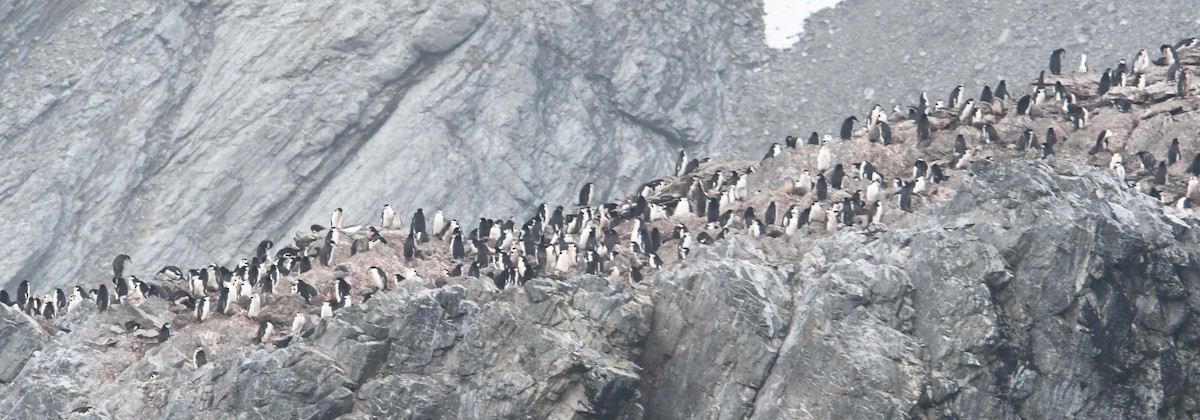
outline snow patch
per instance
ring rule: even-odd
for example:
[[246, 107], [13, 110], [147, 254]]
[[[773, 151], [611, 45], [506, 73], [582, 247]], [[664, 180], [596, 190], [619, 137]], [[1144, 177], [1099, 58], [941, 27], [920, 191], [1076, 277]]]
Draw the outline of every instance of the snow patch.
[[797, 42], [799, 34], [804, 31], [805, 20], [814, 13], [823, 9], [836, 6], [841, 0], [764, 0], [763, 17], [765, 29], [765, 41], [770, 48], [781, 49], [789, 48]]

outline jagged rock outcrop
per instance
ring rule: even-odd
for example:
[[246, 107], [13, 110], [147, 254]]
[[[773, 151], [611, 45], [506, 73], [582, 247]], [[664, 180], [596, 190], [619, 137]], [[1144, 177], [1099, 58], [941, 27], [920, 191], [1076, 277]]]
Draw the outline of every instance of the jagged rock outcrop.
[[441, 208], [465, 221], [486, 214], [513, 214], [537, 201], [566, 202], [586, 182], [596, 180], [599, 201], [664, 171], [679, 148], [700, 149], [724, 132], [728, 96], [749, 63], [763, 58], [757, 3], [718, 4], [693, 0], [582, 4], [550, 2], [462, 1], [253, 2], [124, 0], [104, 3], [61, 1], [0, 4], [0, 90], [6, 112], [0, 113], [0, 138], [7, 146], [2, 162], [8, 173], [0, 182], [0, 211], [11, 215], [10, 235], [30, 238], [30, 244], [0, 255], [0, 265], [9, 268], [3, 283], [31, 280], [39, 287], [63, 287], [86, 280], [118, 254], [133, 255], [132, 269], [142, 272], [160, 269], [159, 262], [196, 266], [245, 254], [262, 239], [281, 241], [315, 221], [326, 224], [333, 208], [347, 208], [347, 224], [377, 223], [381, 205], [390, 202], [405, 219], [418, 207]]
[[[171, 319], [161, 304], [73, 312], [56, 324], [71, 331], [54, 334], [45, 348], [33, 353], [15, 380], [0, 386], [0, 403], [29, 415], [93, 407], [94, 412], [121, 417], [216, 416], [226, 410], [272, 416], [494, 417], [499, 416], [635, 418], [664, 416], [786, 418], [841, 416], [1183, 418], [1195, 415], [1199, 279], [1192, 269], [1200, 255], [1199, 221], [1190, 214], [1167, 214], [1155, 200], [1119, 185], [1108, 172], [1067, 162], [976, 162], [949, 201], [931, 206], [926, 214], [864, 231], [844, 230], [832, 235], [757, 240], [738, 234], [696, 252], [689, 260], [633, 289], [595, 276], [537, 280], [499, 293], [475, 279], [431, 291], [419, 286], [377, 294], [367, 302], [308, 327], [312, 335], [284, 348], [253, 345], [254, 324], [237, 316], [183, 326], [166, 344], [156, 346], [123, 331], [119, 325], [130, 318], [148, 326]], [[35, 328], [0, 335], [0, 348], [43, 337]], [[210, 363], [197, 369], [190, 356], [198, 344], [210, 350]], [[6, 318], [18, 321], [25, 315], [6, 310]]]
[[[638, 366], [632, 362], [650, 330], [650, 300], [629, 289], [593, 275], [560, 280], [537, 279], [498, 294], [479, 280], [431, 290], [413, 283], [397, 291], [380, 293], [362, 305], [344, 310], [305, 329], [305, 336], [283, 347], [254, 345], [257, 325], [240, 314], [199, 324], [165, 311], [164, 305], [118, 306], [107, 312], [77, 311], [57, 323], [72, 330], [49, 336], [50, 343], [27, 361], [23, 374], [0, 385], [0, 401], [9, 417], [38, 417], [43, 413], [70, 413], [76, 409], [104, 417], [141, 418], [227, 418], [228, 413], [255, 414], [271, 418], [330, 418], [350, 414], [367, 418], [640, 417]], [[164, 345], [120, 328], [130, 318], [145, 326], [173, 320], [177, 331]], [[40, 331], [20, 330], [0, 337], [2, 348], [44, 338]], [[198, 367], [192, 356], [198, 346], [206, 350], [208, 363]], [[3, 363], [18, 359], [19, 352], [5, 353]], [[18, 320], [25, 317], [16, 311], [0, 309]], [[271, 304], [297, 296], [276, 296]]]

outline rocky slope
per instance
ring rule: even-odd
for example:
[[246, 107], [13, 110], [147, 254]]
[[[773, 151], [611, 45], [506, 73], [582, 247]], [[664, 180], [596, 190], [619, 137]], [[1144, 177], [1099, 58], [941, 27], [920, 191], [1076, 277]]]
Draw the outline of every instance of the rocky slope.
[[6, 230], [31, 242], [0, 256], [7, 284], [30, 279], [45, 287], [66, 286], [108, 264], [110, 251], [134, 255], [133, 265], [144, 270], [165, 259], [197, 266], [243, 254], [261, 239], [281, 240], [339, 207], [350, 209], [348, 223], [377, 222], [381, 196], [406, 213], [423, 204], [464, 216], [515, 212], [536, 200], [565, 201], [586, 181], [604, 178], [597, 195], [605, 198], [663, 171], [678, 148], [699, 148], [724, 133], [729, 91], [762, 48], [755, 3], [719, 5], [693, 0], [583, 4], [552, 2], [458, 1], [253, 2], [116, 0], [101, 3], [72, 1], [12, 2], [0, 6], [0, 92], [6, 112], [0, 113], [0, 137], [7, 146], [0, 189], [0, 211], [16, 215]]
[[[1168, 66], [1145, 68], [1148, 87], [1115, 87], [1097, 96], [1096, 73], [1050, 76], [1076, 99], [1049, 99], [1018, 115], [1014, 101], [998, 99], [983, 119], [1002, 134], [989, 145], [978, 128], [944, 109], [930, 110], [931, 137], [922, 141], [912, 120], [893, 120], [893, 144], [872, 143], [865, 132], [826, 145], [842, 163], [873, 161], [878, 171], [901, 179], [902, 189], [885, 193], [883, 219], [809, 220], [797, 228], [788, 220], [770, 223], [762, 236], [749, 227], [765, 212], [714, 222], [690, 213], [657, 216], [654, 210], [715, 175], [755, 166], [745, 196], [735, 182], [721, 176], [708, 194], [734, 197], [723, 208], [835, 206], [869, 183], [850, 176], [825, 199], [792, 179], [815, 166], [820, 148], [803, 144], [760, 162], [716, 160], [640, 193], [650, 202], [644, 227], [686, 226], [692, 232], [679, 239], [663, 238], [663, 267], [655, 269], [636, 248], [612, 247], [616, 276], [581, 275], [582, 265], [557, 271], [539, 264], [539, 253], [505, 252], [498, 238], [480, 240], [481, 248], [531, 264], [537, 275], [496, 288], [506, 263], [490, 260], [480, 277], [440, 274], [455, 263], [442, 239], [432, 239], [411, 258], [404, 257], [403, 229], [383, 229], [388, 242], [360, 251], [343, 240], [332, 245], [331, 264], [280, 277], [275, 294], [260, 290], [262, 313], [242, 302], [201, 322], [180, 302], [133, 295], [103, 311], [90, 299], [50, 320], [0, 304], [0, 403], [15, 418], [45, 415], [101, 417], [272, 417], [801, 418], [857, 417], [1190, 418], [1200, 413], [1194, 379], [1200, 371], [1199, 277], [1193, 269], [1200, 258], [1200, 219], [1176, 198], [1193, 194], [1199, 147], [1190, 135], [1200, 129], [1200, 99], [1168, 80]], [[627, 242], [639, 215], [635, 198], [580, 211]], [[352, 305], [324, 315], [318, 307], [339, 278], [350, 280]], [[1140, 165], [1136, 151], [1163, 157], [1178, 134], [1186, 160]], [[947, 167], [945, 181], [908, 176], [916, 158]], [[370, 286], [369, 266], [407, 275], [386, 291]], [[1058, 142], [1024, 149], [1018, 137], [1028, 129], [1041, 134], [1054, 127]], [[322, 295], [314, 303], [284, 289], [303, 280], [319, 285]], [[1061, 101], [1090, 110], [1090, 122], [1074, 127]], [[1200, 47], [1180, 48], [1180, 61], [1190, 73], [1200, 64]], [[267, 323], [277, 328], [276, 338], [259, 344], [256, 328]], [[187, 287], [162, 276], [153, 281], [162, 291]], [[953, 150], [957, 135], [970, 136], [969, 155]], [[160, 344], [157, 327], [169, 321], [173, 332]], [[365, 229], [346, 228], [341, 235], [365, 239]], [[1117, 133], [1097, 148], [1093, 139], [1105, 131]], [[640, 267], [648, 276], [639, 282], [630, 270]], [[319, 236], [299, 231], [298, 244]], [[898, 203], [910, 191], [911, 211]], [[718, 239], [710, 245], [697, 238], [710, 233]], [[671, 248], [690, 250], [680, 262]], [[291, 328], [296, 314], [306, 322]]]
[[0, 140], [7, 146], [0, 162], [8, 171], [0, 183], [0, 212], [13, 215], [6, 230], [27, 243], [0, 255], [3, 287], [27, 280], [46, 288], [101, 280], [94, 276], [118, 253], [133, 255], [133, 268], [149, 272], [161, 260], [196, 266], [230, 262], [264, 238], [280, 242], [337, 207], [347, 208], [351, 224], [375, 221], [381, 200], [406, 213], [418, 206], [441, 208], [466, 220], [483, 214], [519, 216], [536, 202], [565, 202], [584, 182], [595, 181], [601, 197], [614, 197], [667, 170], [676, 150], [741, 157], [790, 131], [830, 131], [843, 116], [873, 104], [912, 97], [918, 90], [940, 92], [963, 82], [974, 92], [981, 83], [1024, 76], [1052, 45], [1092, 53], [1094, 62], [1113, 61], [1113, 54], [1157, 45], [1160, 40], [1200, 30], [1185, 1], [1121, 4], [1076, 0], [1051, 7], [1013, 7], [1008, 2], [982, 1], [916, 5], [906, 2], [855, 0], [818, 14], [796, 49], [772, 52], [763, 48], [758, 2], [719, 4], [691, 1], [581, 3], [486, 1], [250, 1], [55, 0], [0, 3], [0, 98]]

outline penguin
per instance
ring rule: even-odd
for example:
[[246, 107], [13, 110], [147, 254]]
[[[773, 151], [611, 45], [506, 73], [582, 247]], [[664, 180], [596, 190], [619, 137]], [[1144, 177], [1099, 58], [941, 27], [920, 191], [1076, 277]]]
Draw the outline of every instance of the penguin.
[[404, 255], [405, 260], [411, 261], [415, 257], [417, 252], [416, 245], [416, 239], [415, 232], [410, 232], [407, 236], [404, 245], [403, 249]]
[[804, 170], [796, 181], [792, 185], [794, 194], [801, 196], [805, 196], [812, 187], [813, 180], [808, 170]]
[[410, 233], [415, 235], [418, 242], [427, 242], [427, 235], [425, 219], [422, 208], [418, 208], [412, 217], [412, 220], [410, 226]]
[[372, 281], [372, 284], [376, 290], [388, 290], [387, 279], [388, 278], [385, 272], [380, 268], [376, 266], [372, 266], [368, 268], [368, 273]]
[[331, 217], [331, 222], [330, 229], [338, 229], [342, 228], [343, 216], [343, 208], [336, 208]]
[[783, 148], [779, 143], [772, 143], [770, 148], [762, 160], [772, 159], [782, 154]]
[[820, 144], [820, 140], [819, 135], [818, 133], [814, 131], [809, 136], [806, 141], [806, 144], [815, 146]]
[[18, 288], [16, 294], [16, 302], [20, 305], [24, 305], [26, 301], [32, 297], [31, 286], [30, 282], [28, 280], [24, 280], [18, 284]]
[[1026, 128], [1019, 137], [1016, 146], [1016, 151], [1024, 151], [1037, 141], [1033, 139], [1033, 134], [1031, 129]]
[[845, 141], [846, 140], [850, 140], [853, 130], [854, 123], [858, 121], [856, 116], [850, 116], [844, 120], [841, 126], [840, 131], [840, 138]]
[[308, 303], [312, 297], [314, 297], [318, 295], [316, 288], [308, 284], [302, 280], [297, 280], [293, 287], [293, 293], [299, 294]]
[[826, 180], [823, 174], [818, 174], [814, 190], [818, 201], [823, 201], [827, 199], [828, 195], [828, 188]]
[[1025, 95], [1020, 98], [1017, 103], [1017, 115], [1023, 115], [1032, 116], [1031, 111], [1030, 113], [1032, 97], [1028, 95]]
[[710, 223], [718, 222], [719, 220], [721, 210], [720, 209], [720, 202], [719, 198], [714, 198], [709, 199], [707, 203], [705, 213], [707, 222]]
[[1159, 185], [1163, 185], [1167, 184], [1167, 174], [1168, 176], [1167, 166], [1165, 161], [1160, 161], [1154, 173], [1154, 183]]
[[250, 295], [250, 301], [247, 313], [247, 316], [252, 319], [257, 319], [261, 312], [261, 300], [260, 296], [256, 293]]
[[344, 298], [351, 296], [352, 288], [351, 284], [342, 277], [336, 278], [335, 299], [336, 301], [340, 301]]
[[226, 315], [228, 314], [232, 306], [230, 299], [231, 292], [230, 288], [226, 287], [222, 287], [219, 293], [217, 309], [218, 313]]
[[833, 159], [832, 151], [827, 141], [823, 140], [817, 155], [817, 172], [823, 172], [828, 170], [832, 167]]
[[594, 183], [587, 183], [580, 189], [579, 195], [578, 206], [583, 207], [589, 207], [593, 197], [594, 189]]
[[1132, 66], [1132, 73], [1143, 73], [1149, 68], [1150, 62], [1147, 51], [1143, 47], [1138, 53], [1135, 57]]
[[307, 317], [299, 312], [294, 318], [290, 331], [290, 334], [295, 335], [300, 335], [307, 321]]
[[1066, 50], [1062, 48], [1053, 51], [1050, 58], [1050, 62], [1049, 66], [1050, 70], [1053, 75], [1062, 75], [1062, 62], [1064, 55], [1065, 57]]
[[1046, 132], [1044, 144], [1051, 146], [1057, 144], [1057, 136], [1055, 131], [1053, 127], [1049, 127]]
[[57, 311], [54, 300], [48, 299], [43, 301], [43, 306], [41, 312], [41, 314], [45, 319], [50, 320], [54, 319], [57, 315]]
[[197, 322], [203, 322], [208, 319], [211, 309], [210, 297], [204, 296], [197, 305], [195, 309], [195, 314]]
[[[434, 236], [438, 238], [442, 238], [445, 232], [447, 225], [446, 220], [441, 209], [436, 210], [432, 220], [431, 231]], [[541, 219], [546, 221], [546, 218]]]
[[957, 109], [963, 101], [964, 93], [964, 89], [962, 85], [958, 85], [951, 92], [947, 102], [949, 107]]
[[882, 144], [886, 146], [887, 145], [893, 144], [892, 132], [890, 126], [885, 122], [880, 122], [878, 125], [878, 136]]
[[901, 188], [899, 196], [899, 206], [902, 211], [912, 213], [912, 200], [911, 198], [912, 190], [910, 186], [906, 186]]
[[1109, 140], [1112, 136], [1112, 132], [1109, 130], [1102, 130], [1098, 135], [1092, 148], [1089, 149], [1088, 154], [1093, 155], [1103, 151], [1107, 151], [1109, 146]]
[[1188, 97], [1191, 87], [1190, 73], [1185, 69], [1180, 69], [1176, 89], [1176, 95], [1181, 98], [1185, 98]]
[[1041, 148], [1042, 153], [1041, 154], [1042, 159], [1046, 159], [1050, 156], [1054, 155], [1053, 146], [1055, 145], [1048, 143], [1044, 143]]
[[1195, 176], [1200, 176], [1200, 153], [1197, 153], [1193, 159], [1188, 169], [1188, 174]]
[[131, 263], [131, 259], [129, 255], [123, 254], [119, 254], [114, 260], [112, 265], [114, 277], [124, 277], [124, 270], [127, 263]]
[[960, 124], [969, 125], [971, 124], [971, 118], [975, 111], [975, 101], [972, 97], [963, 103], [959, 109], [958, 114], [958, 120]]
[[1075, 72], [1079, 74], [1084, 74], [1088, 72], [1088, 68], [1087, 63], [1088, 59], [1086, 54], [1081, 54], [1080, 61]]
[[769, 203], [764, 213], [764, 221], [763, 221], [766, 226], [772, 226], [776, 224], [776, 219], [777, 207], [775, 201], [771, 200]]
[[205, 351], [202, 346], [198, 346], [195, 350], [193, 357], [197, 369], [207, 364], [207, 356]]
[[983, 104], [990, 103], [994, 96], [992, 90], [990, 86], [985, 85], [982, 90], [979, 96], [979, 103]]
[[966, 152], [967, 148], [965, 138], [962, 134], [958, 134], [955, 140], [954, 147], [954, 154], [960, 157]]
[[923, 141], [930, 139], [931, 133], [930, 123], [927, 115], [921, 114], [923, 115], [918, 116], [917, 123], [917, 134], [918, 140]]
[[272, 323], [264, 320], [259, 322], [259, 326], [257, 330], [255, 339], [257, 343], [264, 344], [268, 343], [274, 335], [274, 327]]
[[103, 283], [99, 287], [96, 299], [96, 302], [99, 310], [102, 311], [107, 310], [111, 302], [111, 299], [108, 288]]
[[162, 344], [166, 342], [170, 337], [170, 322], [165, 323], [160, 327], [157, 338], [157, 343]]
[[675, 173], [676, 176], [679, 177], [686, 175], [685, 169], [689, 161], [686, 151], [687, 150], [681, 149], [678, 155]]
[[881, 197], [882, 191], [882, 183], [879, 179], [875, 179], [867, 186], [866, 193], [866, 199], [868, 203], [875, 203], [879, 201]]
[[797, 144], [799, 140], [797, 137], [789, 135], [788, 134], [785, 138], [785, 146], [789, 148], [795, 149], [797, 148]]
[[1180, 144], [1178, 138], [1173, 138], [1167, 152], [1167, 158], [1168, 166], [1172, 165], [1176, 162], [1181, 159], [1181, 155]]
[[389, 204], [385, 204], [382, 211], [381, 218], [381, 222], [380, 226], [386, 229], [390, 228], [394, 228], [395, 212], [390, 206]]
[[1189, 178], [1187, 185], [1185, 195], [1190, 198], [1195, 198], [1200, 197], [1200, 178], [1194, 175]]
[[842, 184], [845, 174], [843, 167], [841, 163], [835, 165], [834, 169], [831, 172], [829, 179], [829, 186], [833, 188], [838, 190], [842, 189]]
[[1009, 100], [1009, 95], [1007, 91], [1007, 85], [1005, 80], [1000, 80], [994, 90], [993, 94], [994, 98], [998, 98], [1005, 101]]
[[913, 173], [912, 177], [916, 178], [924, 176], [928, 174], [929, 166], [923, 159], [918, 159], [914, 162], [913, 169]]
[[1106, 69], [1101, 75], [1098, 85], [1097, 89], [1096, 94], [1101, 96], [1106, 94], [1110, 90], [1112, 83], [1112, 69]]
[[320, 311], [320, 318], [325, 319], [323, 318], [328, 318], [332, 317], [333, 313], [332, 311], [333, 309], [332, 305], [333, 301], [328, 300], [323, 302]]
[[1146, 151], [1138, 151], [1135, 155], [1137, 158], [1140, 165], [1140, 170], [1147, 171], [1154, 170], [1156, 166], [1156, 161], [1153, 155]]
[[970, 164], [974, 159], [974, 153], [973, 149], [965, 149], [963, 155], [959, 157], [958, 161], [955, 164], [955, 169], [965, 169], [969, 168]]
[[456, 229], [455, 232], [451, 238], [449, 245], [452, 257], [456, 259], [460, 259], [465, 258], [466, 254], [463, 239], [460, 230]]
[[984, 139], [985, 144], [994, 144], [999, 142], [1000, 138], [999, 134], [993, 125], [989, 123], [985, 123], [983, 127]]

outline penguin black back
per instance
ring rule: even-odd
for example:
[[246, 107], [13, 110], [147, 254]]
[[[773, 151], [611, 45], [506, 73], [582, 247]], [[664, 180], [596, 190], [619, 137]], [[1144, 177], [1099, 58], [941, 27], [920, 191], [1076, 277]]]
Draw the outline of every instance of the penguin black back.
[[850, 140], [853, 130], [853, 125], [857, 120], [856, 116], [850, 116], [844, 120], [841, 126], [840, 131], [840, 136], [842, 140]]

